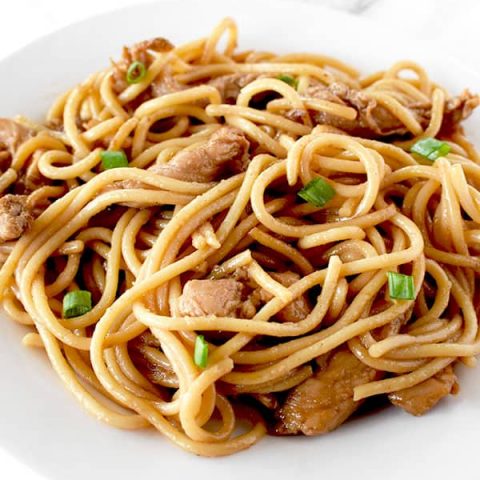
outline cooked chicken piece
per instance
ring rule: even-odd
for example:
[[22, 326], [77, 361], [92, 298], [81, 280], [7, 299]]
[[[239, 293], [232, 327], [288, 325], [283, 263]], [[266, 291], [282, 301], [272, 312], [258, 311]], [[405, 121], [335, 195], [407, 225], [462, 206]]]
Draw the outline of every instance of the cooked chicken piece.
[[190, 280], [185, 285], [178, 305], [180, 314], [186, 316], [205, 316], [212, 315], [220, 317], [227, 316], [235, 316], [242, 304], [243, 284], [233, 279], [226, 279], [214, 280], [206, 279], [204, 280]]
[[[253, 81], [258, 78], [258, 74], [242, 73], [234, 73], [236, 74], [223, 75], [210, 80], [208, 84], [217, 88], [221, 96], [223, 103], [231, 104], [235, 104], [238, 96], [242, 88]], [[163, 95], [180, 91], [190, 88], [191, 86], [179, 82], [171, 73], [167, 68], [163, 74], [155, 79], [151, 85], [151, 90], [153, 97], [159, 97]], [[197, 101], [196, 104], [203, 106], [203, 101]]]
[[[243, 318], [252, 318], [260, 307], [270, 301], [273, 297], [269, 292], [258, 286], [256, 282], [251, 279], [246, 268], [241, 268], [232, 273], [232, 277], [244, 285], [246, 294], [240, 313]], [[275, 315], [274, 320], [284, 323], [289, 322], [295, 323], [300, 321], [307, 317], [311, 312], [312, 308], [307, 296], [304, 294], [294, 300]], [[300, 279], [300, 275], [291, 271], [283, 272], [268, 272], [273, 278], [284, 286], [289, 287]]]
[[23, 195], [17, 195], [7, 194], [0, 199], [0, 241], [4, 242], [18, 239], [25, 231], [29, 229], [34, 219], [31, 210], [27, 205], [27, 196]]
[[[232, 127], [222, 127], [213, 133], [209, 140], [194, 149], [180, 151], [166, 164], [155, 164], [149, 167], [147, 171], [160, 175], [185, 181], [205, 183], [219, 180], [228, 176], [245, 170], [249, 161], [248, 153], [249, 143], [242, 131]], [[134, 180], [124, 180], [108, 185], [102, 189], [102, 193], [119, 189], [148, 188], [144, 183]]]
[[451, 98], [446, 102], [443, 120], [441, 130], [441, 134], [446, 135], [451, 135], [457, 131], [461, 122], [470, 116], [475, 108], [480, 104], [480, 97], [471, 93], [470, 91], [464, 90], [459, 96]]
[[221, 179], [223, 176], [238, 173], [246, 169], [249, 159], [248, 155], [249, 143], [243, 132], [236, 128], [225, 126], [214, 132], [207, 142], [191, 150], [185, 150], [178, 152], [168, 163], [152, 165], [148, 170], [156, 174], [191, 182], [206, 183]]
[[[276, 314], [276, 319], [281, 322], [291, 322], [296, 323], [306, 318], [310, 313], [312, 309], [309, 300], [305, 294], [297, 298], [283, 309]], [[280, 273], [273, 272], [269, 274], [277, 281], [286, 287], [289, 287], [300, 279], [300, 275], [294, 272], [287, 271]]]
[[[322, 85], [313, 85], [307, 90], [306, 95], [319, 99], [348, 106], [357, 111], [357, 118], [353, 120], [343, 118], [324, 112], [314, 112], [312, 116], [315, 123], [329, 125], [347, 132], [353, 135], [365, 137], [378, 137], [396, 134], [403, 135], [409, 133], [404, 124], [385, 108], [377, 103], [375, 99], [369, 98], [367, 93], [353, 89], [344, 84], [336, 82], [326, 87]], [[427, 126], [429, 121], [431, 105], [427, 103], [412, 103], [409, 107], [412, 113], [422, 126]]]
[[233, 73], [235, 74], [223, 75], [215, 78], [209, 81], [209, 84], [217, 88], [222, 98], [223, 103], [231, 104], [235, 104], [238, 96], [240, 93], [241, 89], [258, 78], [258, 74], [248, 73]]
[[[327, 125], [344, 131], [352, 135], [370, 138], [375, 138], [392, 135], [405, 135], [410, 132], [397, 117], [384, 107], [378, 104], [376, 100], [368, 96], [368, 92], [353, 89], [342, 83], [336, 82], [327, 87], [323, 85], [312, 85], [305, 91], [305, 96], [349, 106], [357, 111], [357, 116], [353, 121], [324, 112], [311, 111], [312, 120], [317, 124]], [[455, 130], [460, 122], [469, 116], [474, 108], [479, 104], [479, 97], [466, 91], [460, 97], [456, 97], [446, 102], [443, 129]], [[406, 106], [424, 129], [428, 126], [431, 115], [431, 102], [413, 102]], [[303, 112], [296, 110], [292, 110], [286, 116], [297, 121], [301, 121]]]
[[389, 400], [395, 405], [402, 408], [409, 413], [416, 416], [422, 415], [433, 407], [444, 397], [452, 393], [456, 393], [457, 385], [457, 379], [451, 366], [449, 366], [431, 378], [417, 385], [405, 389], [390, 393], [388, 396]]
[[354, 355], [347, 351], [339, 351], [330, 358], [326, 368], [291, 390], [283, 406], [275, 412], [275, 416], [278, 421], [274, 428], [274, 432], [279, 435], [292, 435], [297, 434], [314, 435], [326, 433], [338, 427], [359, 407], [360, 403], [353, 400], [353, 391], [355, 387], [376, 379], [381, 374], [359, 361]]
[[[296, 323], [306, 318], [311, 311], [311, 305], [306, 295], [301, 295], [289, 304], [275, 315], [275, 320], [281, 322], [291, 322]], [[271, 277], [286, 287], [288, 287], [300, 280], [300, 276], [296, 272], [287, 271], [282, 273], [274, 272], [270, 272]], [[273, 298], [271, 294], [265, 290], [258, 287], [251, 295], [251, 300], [254, 305], [258, 306], [259, 301], [262, 303], [266, 303]]]
[[13, 157], [20, 145], [30, 138], [34, 134], [31, 130], [12, 120], [0, 118], [0, 152], [5, 149], [9, 153], [9, 157]]
[[139, 42], [130, 47], [124, 47], [122, 53], [122, 57], [120, 61], [114, 64], [113, 83], [113, 89], [118, 93], [122, 92], [128, 85], [126, 79], [126, 74], [130, 65], [136, 61], [142, 62], [147, 68], [151, 63], [152, 57], [147, 51], [167, 52], [173, 49], [174, 47], [169, 41], [164, 38], [158, 37], [156, 38]]
[[173, 93], [187, 89], [190, 86], [179, 83], [176, 79], [171, 73], [169, 69], [166, 69], [163, 74], [157, 77], [152, 83], [150, 87], [153, 97], [159, 97], [168, 94]]
[[[21, 124], [9, 119], [4, 119], [0, 118], [0, 173], [11, 167], [13, 158], [21, 145], [35, 135], [35, 131]], [[27, 161], [23, 168], [17, 172], [18, 176], [14, 184], [10, 187], [9, 191], [13, 193], [21, 195], [32, 192], [38, 188], [51, 182], [42, 175], [37, 168], [31, 168], [31, 162]]]

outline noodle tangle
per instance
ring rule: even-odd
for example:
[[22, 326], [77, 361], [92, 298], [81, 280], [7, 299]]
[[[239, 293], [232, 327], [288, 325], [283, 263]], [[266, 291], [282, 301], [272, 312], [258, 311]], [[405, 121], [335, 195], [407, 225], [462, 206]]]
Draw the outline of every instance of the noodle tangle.
[[[19, 202], [27, 212], [21, 236], [2, 237], [0, 279], [2, 304], [9, 317], [28, 328], [23, 345], [43, 349], [62, 383], [91, 415], [115, 427], [129, 429], [153, 427], [183, 449], [202, 456], [227, 455], [252, 446], [266, 434], [324, 433], [341, 424], [365, 399], [384, 394], [398, 406], [430, 399], [412, 413], [421, 413], [458, 387], [451, 367], [460, 361], [472, 367], [480, 350], [478, 323], [480, 255], [480, 157], [459, 124], [479, 102], [469, 91], [454, 98], [414, 62], [401, 62], [363, 79], [353, 67], [324, 55], [237, 51], [237, 26], [226, 18], [208, 37], [175, 47], [163, 38], [142, 42], [124, 50], [122, 58], [56, 99], [43, 124], [18, 117], [16, 127], [25, 136], [16, 144], [0, 132], [0, 160], [9, 162], [0, 177], [2, 199]], [[93, 306], [82, 314], [65, 317], [65, 296], [80, 290], [90, 292]], [[415, 153], [414, 144], [434, 138], [449, 150], [433, 162]], [[412, 279], [413, 298], [393, 299], [388, 276], [399, 274]], [[321, 206], [298, 196], [317, 181], [335, 193]], [[105, 152], [123, 152], [128, 163], [106, 168]], [[197, 359], [199, 342], [204, 341], [209, 354], [203, 367]], [[320, 408], [320, 424], [312, 424], [314, 409]]]

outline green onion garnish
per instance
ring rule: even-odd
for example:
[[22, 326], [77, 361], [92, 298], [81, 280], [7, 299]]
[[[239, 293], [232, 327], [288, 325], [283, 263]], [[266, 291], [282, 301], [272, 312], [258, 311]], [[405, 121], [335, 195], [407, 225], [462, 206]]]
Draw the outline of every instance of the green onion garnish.
[[63, 317], [68, 318], [77, 317], [83, 315], [88, 312], [92, 309], [92, 303], [91, 294], [89, 291], [81, 290], [76, 290], [67, 293], [63, 299]]
[[450, 152], [451, 148], [449, 144], [445, 142], [438, 140], [434, 138], [426, 138], [416, 142], [410, 149], [410, 152], [415, 153], [431, 161], [434, 161], [440, 157], [445, 156]]
[[299, 191], [298, 194], [301, 198], [317, 207], [323, 207], [327, 203], [335, 196], [336, 192], [334, 188], [327, 182], [321, 178], [318, 177], [309, 182], [306, 186]]
[[195, 342], [194, 357], [194, 362], [198, 367], [203, 368], [207, 367], [208, 359], [208, 345], [205, 340], [203, 335], [198, 335]]
[[137, 61], [133, 61], [135, 62], [131, 63], [127, 71], [126, 78], [128, 84], [135, 84], [140, 82], [146, 76], [147, 70], [143, 62]]
[[128, 160], [126, 154], [122, 151], [101, 151], [100, 155], [104, 169], [110, 169], [117, 168], [128, 167]]
[[390, 298], [394, 299], [405, 300], [414, 300], [415, 298], [414, 286], [413, 277], [409, 275], [405, 275], [400, 273], [394, 272], [387, 272], [388, 280], [389, 292]]
[[286, 83], [295, 89], [297, 89], [298, 85], [298, 80], [293, 77], [289, 75], [284, 74], [280, 74], [277, 78], [282, 81]]

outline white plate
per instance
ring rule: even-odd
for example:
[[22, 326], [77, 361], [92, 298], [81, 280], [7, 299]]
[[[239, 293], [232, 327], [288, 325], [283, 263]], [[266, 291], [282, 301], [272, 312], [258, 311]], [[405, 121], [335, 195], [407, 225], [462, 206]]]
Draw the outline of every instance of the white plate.
[[[353, 420], [329, 435], [315, 438], [267, 438], [249, 450], [227, 458], [207, 459], [192, 456], [173, 446], [153, 430], [137, 432], [115, 430], [89, 417], [62, 387], [49, 366], [43, 352], [24, 349], [19, 343], [25, 329], [2, 320], [0, 334], [0, 444], [34, 469], [52, 479], [71, 480], [101, 477], [106, 474], [119, 480], [135, 477], [203, 480], [208, 478], [229, 479], [259, 478], [263, 480], [327, 478], [412, 479], [434, 477], [439, 480], [459, 475], [468, 479], [477, 478], [478, 426], [480, 419], [480, 395], [479, 370], [460, 369], [462, 392], [456, 397], [450, 397], [423, 418], [414, 418], [395, 408], [390, 408], [373, 415]], [[355, 17], [309, 5], [274, 1], [207, 1], [165, 2], [126, 9], [81, 22], [37, 41], [0, 63], [1, 116], [10, 116], [20, 113], [40, 118], [56, 95], [107, 64], [109, 58], [118, 56], [122, 45], [157, 35], [165, 36], [177, 43], [203, 36], [225, 15], [231, 15], [238, 21], [240, 29], [240, 47], [284, 52], [297, 51], [321, 52], [339, 57], [368, 72], [384, 68], [399, 59], [410, 58], [423, 64], [435, 79], [457, 92], [464, 87], [478, 88], [480, 77], [473, 73], [476, 65], [464, 65], [436, 50], [434, 45], [419, 45], [397, 30], [397, 25], [379, 26]], [[470, 131], [479, 121], [478, 116], [470, 122]]]

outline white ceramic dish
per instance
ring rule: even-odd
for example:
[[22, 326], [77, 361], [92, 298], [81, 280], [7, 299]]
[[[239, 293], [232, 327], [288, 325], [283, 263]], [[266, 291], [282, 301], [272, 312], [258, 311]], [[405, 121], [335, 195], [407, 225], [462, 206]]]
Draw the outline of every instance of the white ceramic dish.
[[[1, 317], [0, 336], [0, 445], [48, 478], [66, 480], [108, 478], [123, 480], [137, 477], [150, 478], [203, 480], [208, 478], [229, 479], [259, 478], [263, 480], [328, 478], [409, 479], [426, 478], [445, 479], [460, 475], [466, 479], [477, 478], [477, 435], [480, 418], [480, 370], [460, 369], [461, 393], [455, 398], [449, 398], [423, 418], [415, 418], [393, 408], [349, 422], [338, 430], [326, 436], [314, 438], [267, 438], [249, 450], [228, 458], [208, 459], [195, 457], [174, 447], [153, 430], [136, 432], [115, 430], [89, 417], [63, 388], [48, 364], [43, 352], [24, 349], [19, 342], [25, 330]], [[122, 45], [161, 34], [177, 44], [204, 35], [225, 15], [231, 15], [238, 21], [240, 29], [240, 47], [280, 51], [312, 51], [337, 56], [367, 72], [383, 68], [398, 59], [411, 58], [425, 66], [434, 78], [457, 92], [464, 87], [478, 88], [480, 77], [473, 72], [480, 64], [464, 65], [436, 50], [434, 45], [419, 45], [397, 30], [398, 25], [376, 25], [361, 19], [310, 5], [258, 0], [194, 2], [189, 0], [180, 2], [163, 2], [129, 8], [81, 22], [35, 42], [0, 63], [0, 116], [11, 116], [20, 113], [40, 118], [56, 95], [106, 64], [109, 58], [118, 56]], [[471, 135], [480, 121], [479, 114], [468, 122]]]

